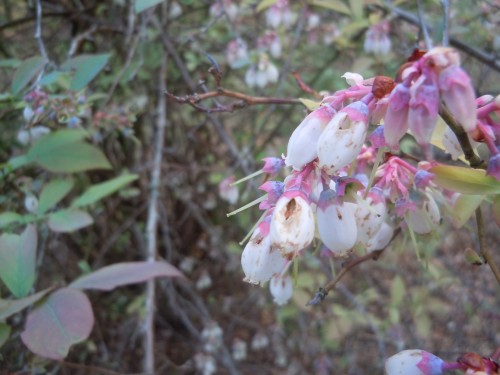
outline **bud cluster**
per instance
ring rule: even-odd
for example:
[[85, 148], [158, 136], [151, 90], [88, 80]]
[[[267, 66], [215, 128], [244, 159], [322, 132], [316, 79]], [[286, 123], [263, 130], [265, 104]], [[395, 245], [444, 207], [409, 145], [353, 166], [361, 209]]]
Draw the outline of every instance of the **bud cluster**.
[[[483, 97], [476, 100], [470, 79], [461, 67], [457, 52], [449, 48], [437, 47], [425, 53], [417, 52], [400, 70], [395, 81], [385, 76], [365, 79], [355, 72], [343, 75], [350, 87], [323, 98], [321, 104], [300, 123], [290, 137], [284, 164], [292, 169], [283, 182], [269, 180], [260, 187], [268, 194], [260, 202], [260, 208], [264, 211], [263, 218], [243, 251], [242, 263], [246, 281], [257, 284], [272, 280], [285, 280], [289, 264], [309, 247], [317, 236], [324, 245], [323, 254], [342, 258], [355, 249], [367, 252], [383, 249], [389, 244], [397, 228], [419, 234], [430, 233], [441, 221], [439, 203], [444, 203], [447, 196], [433, 182], [433, 174], [429, 172], [434, 162], [423, 161], [415, 165], [388, 151], [398, 151], [400, 139], [409, 131], [429, 159], [429, 145], [440, 111], [447, 110], [472, 140], [487, 144], [492, 154], [490, 174], [498, 177], [499, 164], [496, 135], [500, 125], [496, 122], [500, 102], [499, 98]], [[452, 145], [455, 140], [446, 132], [444, 144]], [[370, 133], [369, 125], [382, 124]], [[275, 168], [269, 173], [274, 177], [280, 168]], [[278, 288], [272, 281], [271, 290]], [[276, 162], [275, 166], [282, 167], [283, 163]]]

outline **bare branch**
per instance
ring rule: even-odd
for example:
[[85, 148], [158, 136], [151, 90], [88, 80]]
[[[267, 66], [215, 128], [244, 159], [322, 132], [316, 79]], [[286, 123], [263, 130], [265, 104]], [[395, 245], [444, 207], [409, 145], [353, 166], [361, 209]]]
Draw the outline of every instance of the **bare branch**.
[[345, 265], [335, 278], [329, 282], [323, 287], [320, 287], [315, 295], [306, 305], [315, 305], [324, 300], [330, 291], [336, 288], [337, 285], [344, 276], [351, 270], [361, 264], [367, 261], [372, 260], [376, 260], [382, 255], [385, 250], [401, 232], [401, 228], [397, 228], [387, 246], [383, 249], [370, 252], [369, 253], [354, 259]]
[[[248, 106], [262, 104], [277, 104], [286, 105], [293, 104], [293, 105], [302, 104], [299, 99], [289, 98], [256, 97], [218, 87], [217, 91], [210, 91], [205, 93], [182, 96], [176, 96], [169, 92], [165, 92], [168, 98], [173, 100], [180, 104], [188, 104], [199, 111], [207, 113], [222, 112], [233, 112], [234, 110], [244, 108]], [[226, 105], [215, 104], [217, 106], [210, 108], [206, 108], [198, 105], [198, 103], [211, 98], [215, 98], [218, 97], [227, 97], [239, 100]]]

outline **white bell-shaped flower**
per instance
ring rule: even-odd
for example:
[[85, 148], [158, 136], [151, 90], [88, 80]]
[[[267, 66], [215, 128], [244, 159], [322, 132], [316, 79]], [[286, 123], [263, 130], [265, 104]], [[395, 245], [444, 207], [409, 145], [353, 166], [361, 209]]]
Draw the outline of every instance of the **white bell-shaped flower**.
[[310, 244], [314, 237], [315, 227], [313, 211], [308, 201], [297, 192], [293, 197], [286, 193], [277, 201], [270, 224], [270, 234], [272, 247], [280, 250], [283, 256], [293, 257], [296, 253]]
[[328, 124], [317, 141], [317, 155], [319, 159], [319, 167], [330, 175], [338, 170], [350, 164], [357, 156], [361, 150], [367, 134], [367, 121], [368, 107], [363, 102], [355, 102], [336, 114]]
[[270, 292], [273, 297], [275, 303], [281, 306], [285, 304], [289, 301], [292, 296], [293, 292], [293, 282], [291, 277], [287, 275], [282, 276], [276, 276], [271, 279], [269, 286], [270, 288]]
[[[442, 142], [445, 149], [451, 156], [453, 160], [457, 160], [461, 156], [463, 155], [463, 151], [457, 138], [454, 132], [447, 126], [444, 132]], [[472, 147], [475, 149], [481, 144], [475, 141], [468, 135], [468, 137]]]
[[385, 363], [385, 375], [439, 375], [443, 374], [443, 369], [444, 361], [431, 353], [417, 349], [411, 349], [407, 350], [404, 350], [388, 358]]
[[305, 165], [313, 160], [317, 157], [317, 143], [321, 134], [334, 115], [334, 110], [327, 106], [322, 106], [312, 112], [299, 124], [290, 137], [287, 148], [286, 164], [296, 170], [301, 170]]
[[389, 243], [394, 233], [394, 227], [386, 222], [383, 222], [379, 229], [368, 241], [366, 245], [366, 250], [369, 252], [384, 249]]
[[275, 275], [280, 273], [286, 265], [287, 260], [283, 258], [278, 250], [271, 247], [271, 239], [269, 235], [263, 236], [259, 228], [257, 228], [248, 243], [245, 247], [242, 254], [241, 261], [242, 267], [245, 274], [244, 281], [254, 284], [257, 284], [268, 281]]
[[370, 193], [366, 199], [358, 199], [355, 214], [357, 225], [357, 242], [361, 243], [362, 245], [367, 246], [370, 241], [380, 229], [384, 221], [386, 214], [386, 206], [385, 201], [382, 196], [375, 193]]
[[351, 249], [355, 245], [357, 238], [357, 226], [355, 214], [356, 205], [348, 202], [336, 202], [335, 193], [330, 189], [322, 191], [318, 204], [317, 215], [318, 229], [320, 237], [323, 242], [328, 249], [335, 253], [342, 253]]
[[414, 211], [409, 211], [407, 215], [406, 220], [408, 225], [415, 233], [422, 234], [430, 233], [433, 229], [434, 230], [439, 223], [441, 218], [439, 208], [435, 200], [430, 194], [426, 193], [426, 198], [422, 206], [418, 208]]

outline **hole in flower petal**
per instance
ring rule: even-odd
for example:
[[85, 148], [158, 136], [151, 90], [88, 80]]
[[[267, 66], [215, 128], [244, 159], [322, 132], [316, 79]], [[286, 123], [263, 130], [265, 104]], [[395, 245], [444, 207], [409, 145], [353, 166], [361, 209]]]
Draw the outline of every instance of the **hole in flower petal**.
[[291, 199], [288, 203], [286, 207], [286, 210], [284, 214], [286, 220], [288, 220], [292, 215], [295, 211], [296, 207], [296, 204], [295, 199]]

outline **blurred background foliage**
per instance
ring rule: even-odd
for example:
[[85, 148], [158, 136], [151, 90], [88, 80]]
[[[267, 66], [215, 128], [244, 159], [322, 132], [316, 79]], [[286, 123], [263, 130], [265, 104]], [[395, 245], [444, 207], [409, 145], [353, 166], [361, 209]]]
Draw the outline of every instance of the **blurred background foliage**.
[[[447, 221], [434, 234], [417, 238], [424, 260], [418, 261], [410, 239], [397, 240], [379, 261], [367, 263], [352, 271], [333, 294], [317, 307], [304, 307], [309, 299], [343, 264], [309, 253], [301, 260], [292, 302], [283, 307], [276, 307], [265, 289], [243, 283], [239, 257], [243, 248], [238, 244], [259, 217], [256, 208], [228, 218], [225, 214], [258, 197], [259, 178], [239, 186], [239, 199], [230, 203], [222, 197], [218, 185], [225, 177], [242, 177], [261, 168], [261, 158], [283, 154], [289, 136], [308, 111], [301, 105], [257, 105], [227, 113], [203, 113], [168, 100], [160, 195], [159, 255], [181, 269], [191, 282], [163, 280], [158, 283], [156, 330], [156, 364], [159, 374], [381, 374], [384, 359], [398, 350], [418, 347], [452, 360], [465, 350], [488, 354], [500, 344], [500, 306], [498, 287], [486, 266], [472, 266], [464, 260], [464, 249], [476, 246], [475, 226], [457, 232]], [[2, 163], [24, 150], [17, 134], [27, 126], [22, 114], [27, 101], [11, 93], [12, 76], [21, 62], [40, 53], [42, 39], [49, 63], [45, 68], [43, 90], [50, 94], [50, 104], [60, 116], [39, 122], [53, 130], [70, 127], [72, 114], [79, 118], [77, 125], [92, 132], [92, 142], [105, 153], [114, 170], [75, 174], [78, 190], [126, 171], [140, 175], [137, 182], [90, 208], [95, 224], [72, 234], [52, 233], [42, 226], [41, 245], [43, 250], [36, 290], [61, 282], [68, 283], [86, 271], [116, 262], [144, 259], [146, 215], [158, 100], [166, 100], [158, 85], [162, 61], [166, 61], [167, 90], [177, 96], [215, 90], [217, 85], [208, 71], [215, 60], [222, 73], [222, 87], [248, 95], [319, 100], [299, 87], [291, 73], [298, 72], [305, 83], [316, 90], [332, 92], [346, 87], [341, 75], [350, 70], [366, 77], [394, 74], [416, 47], [422, 47], [415, 1], [364, 0], [324, 1], [315, 0], [289, 1], [294, 20], [271, 27], [266, 14], [277, 1], [224, 1], [42, 0], [41, 39], [35, 39], [37, 21], [35, 1], [4, 0], [0, 6], [0, 152]], [[79, 374], [140, 372], [143, 353], [140, 340], [144, 301], [144, 286], [132, 286], [109, 293], [90, 294], [97, 321], [90, 339], [74, 347], [65, 361], [55, 362], [32, 356], [14, 335], [1, 347], [0, 367], [9, 372]], [[500, 2], [456, 0], [452, 2], [450, 34], [479, 93], [499, 94]], [[22, 212], [26, 192], [37, 195], [51, 174], [32, 167], [1, 182], [0, 210]], [[110, 55], [95, 79], [84, 90], [70, 91], [71, 76], [63, 72], [48, 78], [70, 59], [85, 54]], [[438, 0], [423, 1], [426, 20], [434, 40], [439, 42], [443, 31], [441, 6]], [[386, 21], [390, 46], [381, 53], [366, 47], [367, 29]], [[271, 63], [280, 74], [262, 85], [250, 85], [247, 70]], [[237, 38], [246, 45], [247, 57], [230, 63], [227, 45]], [[263, 38], [267, 34], [280, 39], [281, 53], [272, 55]], [[499, 232], [493, 224], [486, 228], [491, 249], [499, 250]], [[23, 313], [8, 320], [15, 332], [23, 326]], [[206, 106], [230, 104], [232, 99], [218, 98]]]

